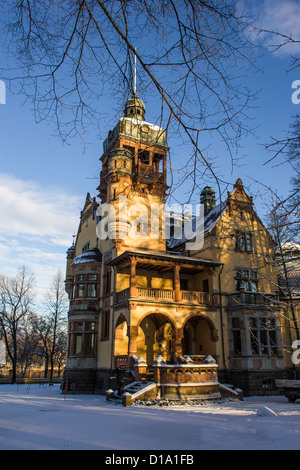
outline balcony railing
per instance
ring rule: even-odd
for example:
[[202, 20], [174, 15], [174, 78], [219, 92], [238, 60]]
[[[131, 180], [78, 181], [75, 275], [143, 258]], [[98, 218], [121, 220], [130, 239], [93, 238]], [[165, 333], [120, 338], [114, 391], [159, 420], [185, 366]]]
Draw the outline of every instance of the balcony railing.
[[270, 306], [274, 305], [278, 303], [278, 297], [276, 294], [257, 292], [253, 292], [242, 291], [238, 292], [228, 294], [228, 306], [241, 305], [239, 304], [247, 305]]
[[143, 176], [152, 178], [162, 182], [164, 181], [164, 173], [156, 170], [153, 166], [147, 164], [139, 163], [136, 168], [136, 172], [138, 176]]
[[[144, 288], [139, 287], [136, 289], [137, 293], [137, 299], [142, 300], [173, 302], [175, 301], [175, 291], [170, 289]], [[204, 292], [196, 291], [180, 291], [182, 300], [183, 303], [204, 304], [214, 305], [216, 302], [216, 300], [212, 294]], [[130, 290], [129, 288], [116, 293], [115, 298], [115, 303], [120, 303], [130, 298]]]

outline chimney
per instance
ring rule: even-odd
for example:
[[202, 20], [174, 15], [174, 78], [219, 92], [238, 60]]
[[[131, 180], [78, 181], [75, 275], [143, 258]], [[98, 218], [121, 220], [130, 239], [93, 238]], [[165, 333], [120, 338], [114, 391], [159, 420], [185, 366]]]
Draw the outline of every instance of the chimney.
[[215, 207], [216, 203], [215, 191], [210, 187], [206, 186], [201, 192], [200, 201], [204, 206], [204, 214], [205, 216]]

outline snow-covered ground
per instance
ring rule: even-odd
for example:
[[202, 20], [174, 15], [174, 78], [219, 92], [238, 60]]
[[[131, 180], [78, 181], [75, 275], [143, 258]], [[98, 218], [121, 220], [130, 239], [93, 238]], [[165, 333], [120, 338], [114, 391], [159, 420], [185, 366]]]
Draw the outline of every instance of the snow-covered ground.
[[0, 450], [103, 450], [110, 452], [116, 450], [165, 450], [240, 449], [300, 449], [300, 400], [290, 404], [284, 396], [244, 398], [244, 401], [230, 401], [211, 404], [162, 407], [156, 406], [133, 406], [129, 408], [106, 401], [104, 396], [94, 395], [62, 395], [58, 384], [50, 388], [37, 385], [6, 385], [0, 384]]

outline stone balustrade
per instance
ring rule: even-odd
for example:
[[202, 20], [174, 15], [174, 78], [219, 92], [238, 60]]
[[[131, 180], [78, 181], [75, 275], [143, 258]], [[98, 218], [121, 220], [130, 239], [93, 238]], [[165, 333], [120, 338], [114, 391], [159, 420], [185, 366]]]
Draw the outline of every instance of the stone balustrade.
[[[175, 296], [175, 290], [169, 289], [146, 288], [138, 287], [136, 290], [136, 298], [139, 300], [149, 300], [153, 301], [174, 302], [176, 301]], [[196, 291], [180, 291], [180, 302], [186, 303], [199, 304], [204, 304], [213, 305], [217, 304], [217, 300], [213, 294], [204, 292]], [[128, 288], [115, 293], [115, 303], [117, 304], [129, 299], [130, 297], [130, 289]]]

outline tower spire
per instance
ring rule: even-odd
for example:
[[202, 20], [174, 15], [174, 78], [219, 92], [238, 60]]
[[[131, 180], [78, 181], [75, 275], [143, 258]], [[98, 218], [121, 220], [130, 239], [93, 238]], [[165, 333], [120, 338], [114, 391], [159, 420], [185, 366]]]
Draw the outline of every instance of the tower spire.
[[136, 94], [136, 48], [135, 46], [134, 62], [134, 94]]

